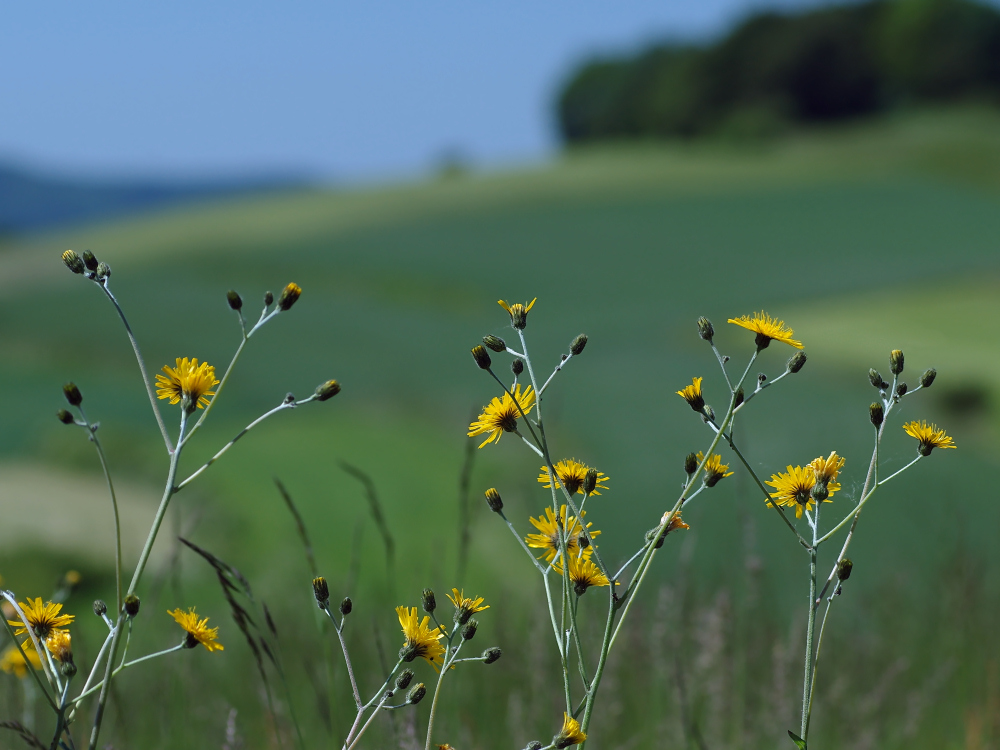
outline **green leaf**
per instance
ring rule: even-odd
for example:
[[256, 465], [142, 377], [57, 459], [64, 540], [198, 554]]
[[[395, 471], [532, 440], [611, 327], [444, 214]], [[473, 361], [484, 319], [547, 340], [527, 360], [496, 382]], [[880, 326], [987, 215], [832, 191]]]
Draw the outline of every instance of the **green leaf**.
[[788, 730], [788, 734], [799, 750], [807, 750], [807, 745], [806, 741], [798, 736], [790, 730]]

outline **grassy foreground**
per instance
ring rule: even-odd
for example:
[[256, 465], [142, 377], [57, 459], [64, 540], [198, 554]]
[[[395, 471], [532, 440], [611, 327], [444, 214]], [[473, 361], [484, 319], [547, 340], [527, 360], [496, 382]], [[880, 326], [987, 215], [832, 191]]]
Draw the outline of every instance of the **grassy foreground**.
[[[191, 468], [288, 391], [303, 395], [329, 376], [342, 381], [345, 392], [322, 407], [285, 414], [246, 438], [177, 503], [176, 529], [241, 569], [271, 606], [288, 652], [298, 712], [319, 747], [327, 734], [312, 686], [323, 683], [304, 557], [272, 479], [284, 480], [309, 524], [320, 567], [340, 596], [349, 592], [391, 656], [396, 647], [395, 603], [415, 604], [422, 586], [473, 588], [495, 603], [480, 637], [511, 655], [467, 692], [443, 721], [455, 731], [454, 746], [517, 747], [552, 730], [544, 658], [530, 649], [540, 619], [526, 566], [480, 500], [483, 488], [498, 485], [521, 526], [548, 501], [535, 480], [539, 464], [511, 439], [476, 452], [472, 476], [471, 559], [465, 579], [456, 581], [459, 489], [468, 417], [495, 392], [467, 355], [483, 334], [508, 335], [497, 299], [539, 299], [530, 321], [534, 355], [556, 357], [580, 330], [591, 336], [586, 353], [561, 376], [549, 422], [557, 451], [597, 465], [612, 481], [590, 511], [611, 559], [623, 560], [676, 495], [683, 455], [708, 443], [703, 428], [673, 391], [702, 374], [710, 404], [725, 385], [691, 332], [698, 314], [714, 319], [722, 352], [744, 361], [753, 343], [724, 319], [763, 308], [792, 324], [810, 357], [803, 372], [760, 397], [743, 423], [751, 459], [765, 475], [836, 448], [847, 460], [844, 501], [859, 493], [869, 448], [867, 368], [885, 369], [888, 349], [904, 348], [909, 372], [936, 365], [940, 379], [903, 417], [943, 422], [961, 447], [920, 465], [872, 505], [853, 555], [857, 571], [830, 649], [853, 655], [826, 673], [826, 701], [841, 707], [817, 729], [817, 746], [851, 745], [862, 734], [881, 746], [962, 747], [967, 735], [989, 739], [987, 687], [998, 654], [982, 638], [996, 609], [999, 562], [992, 537], [1000, 515], [991, 493], [995, 471], [996, 327], [999, 132], [990, 114], [926, 115], [756, 147], [622, 148], [574, 154], [543, 168], [354, 192], [313, 192], [158, 215], [0, 246], [1, 383], [0, 477], [6, 487], [25, 487], [55, 466], [89, 489], [43, 512], [82, 520], [59, 532], [27, 507], [24, 489], [0, 496], [4, 515], [36, 516], [36, 531], [0, 523], [0, 574], [20, 595], [41, 595], [66, 566], [84, 570], [85, 586], [68, 606], [82, 618], [109, 581], [110, 513], [94, 481], [91, 448], [55, 420], [63, 381], [78, 382], [133, 505], [151, 516], [164, 466], [130, 350], [106, 301], [61, 267], [59, 251], [90, 248], [114, 268], [113, 283], [152, 368], [186, 355], [225, 365], [239, 335], [223, 294], [235, 287], [252, 310], [262, 293], [295, 279], [305, 290], [297, 306], [253, 340], [230, 389], [188, 457]], [[802, 623], [788, 622], [804, 583], [797, 555], [740, 474], [684, 516], [693, 528], [658, 561], [659, 598], [647, 591], [649, 647], [659, 666], [636, 676], [622, 653], [610, 686], [621, 697], [596, 735], [656, 748], [658, 737], [697, 746], [699, 730], [713, 747], [774, 747], [795, 704], [793, 673]], [[224, 628], [225, 655], [184, 654], [165, 700], [192, 713], [185, 726], [151, 727], [138, 719], [140, 702], [155, 686], [127, 682], [108, 741], [164, 748], [184, 740], [220, 747], [229, 706], [237, 707], [248, 746], [271, 747], [249, 659], [206, 566], [183, 553], [172, 566], [171, 533], [160, 540], [159, 577], [144, 596], [144, 613], [195, 603]], [[397, 544], [396, 567], [387, 571], [362, 487], [339, 467], [343, 460], [372, 474]], [[788, 354], [772, 346], [760, 360], [760, 370], [777, 376]], [[896, 428], [890, 460], [907, 461], [914, 445]], [[353, 634], [374, 663], [377, 652], [365, 625]], [[688, 672], [689, 695], [678, 695], [677, 673]], [[67, 541], [84, 528], [91, 542], [81, 548]], [[7, 685], [0, 705], [16, 705], [16, 691]]]

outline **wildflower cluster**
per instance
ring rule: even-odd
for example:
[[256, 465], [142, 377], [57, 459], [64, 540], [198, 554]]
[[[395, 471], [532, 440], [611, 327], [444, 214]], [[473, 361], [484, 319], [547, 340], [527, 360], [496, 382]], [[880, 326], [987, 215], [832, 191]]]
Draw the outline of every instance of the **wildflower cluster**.
[[[73, 272], [93, 282], [114, 306], [132, 346], [164, 447], [168, 465], [164, 493], [129, 583], [125, 584], [118, 507], [106, 455], [98, 434], [99, 423], [89, 420], [80, 387], [68, 382], [62, 391], [69, 408], [57, 411], [59, 422], [80, 427], [97, 451], [107, 482], [115, 526], [115, 560], [116, 582], [113, 608], [101, 600], [94, 603], [93, 612], [107, 627], [107, 636], [76, 696], [71, 695], [71, 681], [77, 673], [70, 629], [77, 616], [63, 612], [63, 602], [79, 579], [79, 574], [69, 573], [51, 601], [31, 597], [20, 602], [12, 591], [0, 590], [4, 613], [3, 621], [13, 643], [0, 654], [0, 669], [24, 680], [31, 676], [55, 714], [52, 747], [74, 747], [73, 727], [82, 706], [92, 696], [96, 698], [95, 720], [89, 734], [89, 748], [96, 748], [112, 683], [124, 670], [142, 662], [201, 645], [210, 653], [224, 650], [218, 638], [219, 631], [192, 608], [168, 611], [184, 634], [178, 645], [130, 660], [127, 649], [142, 606], [138, 594], [149, 557], [172, 497], [204, 472], [252, 428], [279, 412], [312, 402], [328, 400], [341, 389], [334, 379], [320, 385], [312, 395], [299, 401], [292, 394], [248, 426], [185, 479], [178, 476], [180, 455], [193, 436], [197, 433], [225, 387], [249, 339], [265, 324], [293, 307], [303, 291], [296, 283], [287, 284], [275, 303], [273, 294], [267, 291], [259, 320], [248, 329], [241, 296], [233, 290], [226, 295], [229, 308], [237, 313], [240, 329], [240, 342], [220, 381], [214, 366], [197, 358], [177, 357], [173, 366], [165, 365], [153, 381], [149, 378], [144, 358], [122, 308], [110, 288], [111, 268], [88, 251], [81, 256], [69, 249], [61, 255], [63, 263]], [[160, 400], [179, 408], [175, 416], [180, 425], [172, 435], [159, 408]]]

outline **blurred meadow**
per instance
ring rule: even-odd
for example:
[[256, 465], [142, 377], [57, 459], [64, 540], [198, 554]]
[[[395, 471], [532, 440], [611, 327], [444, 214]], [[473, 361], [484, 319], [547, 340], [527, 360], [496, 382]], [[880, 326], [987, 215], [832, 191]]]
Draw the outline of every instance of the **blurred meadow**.
[[[550, 500], [536, 479], [540, 462], [513, 437], [470, 451], [467, 426], [497, 389], [468, 355], [485, 334], [510, 337], [509, 319], [495, 300], [537, 301], [526, 332], [540, 368], [554, 366], [574, 335], [588, 333], [588, 349], [556, 378], [545, 423], [558, 458], [575, 456], [608, 474], [610, 489], [587, 505], [606, 556], [617, 568], [676, 500], [685, 454], [704, 449], [712, 437], [675, 391], [701, 374], [708, 402], [723, 407], [725, 384], [694, 323], [701, 314], [715, 322], [717, 346], [740, 368], [753, 351], [752, 336], [724, 321], [762, 309], [786, 321], [809, 354], [806, 368], [756, 398], [738, 427], [748, 458], [763, 477], [836, 449], [847, 461], [835, 507], [844, 511], [860, 492], [871, 449], [869, 367], [887, 372], [889, 350], [904, 349], [911, 388], [924, 368], [938, 368], [935, 386], [905, 402], [883, 445], [883, 465], [889, 473], [912, 459], [914, 445], [897, 424], [927, 418], [948, 429], [960, 449], [938, 452], [881, 491], [865, 512], [851, 556], [856, 566], [824, 646], [813, 743], [822, 748], [991, 748], [1000, 746], [1000, 576], [997, 403], [1000, 396], [1000, 113], [984, 104], [906, 109], [875, 119], [816, 125], [763, 139], [605, 142], [573, 147], [542, 165], [503, 169], [452, 169], [424, 179], [360, 188], [285, 188], [0, 238], [0, 575], [18, 595], [46, 597], [69, 568], [83, 575], [70, 597], [78, 664], [92, 659], [104, 635], [90, 603], [114, 589], [112, 516], [93, 447], [55, 418], [65, 381], [77, 382], [109, 455], [123, 511], [126, 568], [133, 564], [157, 504], [166, 462], [130, 346], [107, 299], [62, 266], [61, 251], [90, 249], [113, 269], [111, 286], [129, 317], [151, 371], [186, 355], [224, 368], [239, 342], [239, 325], [226, 303], [226, 290], [239, 290], [251, 319], [266, 291], [300, 283], [302, 300], [252, 339], [223, 397], [181, 461], [190, 473], [260, 413], [333, 377], [344, 387], [337, 399], [284, 413], [257, 428], [174, 500], [145, 582], [134, 654], [155, 650], [177, 629], [162, 612], [194, 604], [221, 629], [222, 654], [186, 653], [117, 679], [104, 741], [115, 748], [292, 747], [292, 711], [310, 747], [334, 747], [354, 718], [338, 709], [350, 695], [333, 635], [316, 614], [307, 555], [274, 479], [283, 483], [300, 512], [335, 601], [349, 594], [355, 603], [346, 633], [369, 693], [380, 663], [393, 662], [400, 635], [392, 607], [416, 604], [425, 585], [443, 594], [454, 585], [487, 600], [476, 645], [503, 647], [499, 663], [459, 670], [449, 684], [438, 733], [458, 748], [512, 748], [552, 736], [560, 711], [539, 581], [481, 497], [495, 485], [522, 534]], [[797, 725], [805, 577], [797, 551], [738, 464], [733, 476], [684, 513], [691, 530], [670, 537], [638, 602], [625, 647], [613, 655], [592, 737], [594, 748], [765, 748], [789, 746], [784, 731]], [[273, 617], [288, 687], [271, 674], [278, 724], [267, 712], [263, 685], [210, 566], [176, 541], [182, 535], [240, 570]], [[367, 747], [410, 747], [427, 714], [415, 709], [376, 723]], [[348, 467], [370, 475], [394, 547], [388, 559], [366, 489]], [[21, 715], [16, 680], [0, 673], [0, 719]], [[754, 369], [777, 377], [791, 352], [776, 344], [763, 352]], [[417, 679], [434, 677], [422, 662]]]

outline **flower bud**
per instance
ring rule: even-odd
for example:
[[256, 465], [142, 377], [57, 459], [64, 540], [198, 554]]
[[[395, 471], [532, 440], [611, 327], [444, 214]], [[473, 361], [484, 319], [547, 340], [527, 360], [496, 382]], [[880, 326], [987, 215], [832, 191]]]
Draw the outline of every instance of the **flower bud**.
[[923, 373], [920, 378], [920, 385], [925, 388], [930, 387], [934, 381], [937, 374], [936, 369], [930, 368]]
[[581, 549], [586, 549], [590, 547], [591, 542], [589, 537], [585, 534], [581, 534], [577, 541], [578, 544]]
[[477, 365], [482, 369], [486, 370], [491, 367], [491, 359], [485, 348], [481, 345], [477, 345], [470, 350]]
[[757, 379], [759, 388], [761, 386], [766, 382], [767, 378], [766, 374], [761, 372], [762, 373], [758, 373]]
[[243, 303], [241, 296], [234, 290], [229, 290], [226, 295], [228, 303], [231, 309], [235, 311], [241, 310]]
[[828, 481], [825, 481], [818, 476], [810, 492], [812, 499], [818, 503], [826, 500], [829, 496]]
[[315, 577], [312, 582], [315, 599], [319, 608], [324, 610], [329, 605], [330, 595], [328, 583], [324, 577]]
[[511, 370], [515, 376], [519, 376], [523, 372], [524, 368], [524, 364], [523, 360], [519, 358], [515, 358], [511, 364]]
[[413, 705], [419, 703], [424, 697], [426, 693], [426, 688], [423, 683], [419, 683], [410, 690], [407, 695], [406, 702]]
[[478, 621], [473, 618], [468, 621], [462, 628], [461, 633], [463, 640], [471, 640], [476, 634], [478, 627]]
[[576, 356], [582, 353], [588, 341], [587, 335], [581, 333], [570, 343], [570, 350], [572, 355]]
[[745, 394], [744, 390], [741, 385], [737, 390], [734, 395], [734, 408], [740, 406], [745, 400]]
[[494, 352], [501, 353], [506, 351], [506, 344], [504, 340], [496, 336], [491, 335], [483, 336], [483, 344]]
[[837, 576], [840, 581], [845, 581], [850, 577], [854, 563], [849, 558], [844, 558], [837, 563]]
[[132, 618], [136, 617], [140, 609], [140, 600], [136, 595], [132, 594], [126, 596], [124, 602], [124, 608], [127, 615]]
[[317, 387], [314, 393], [315, 400], [324, 401], [329, 399], [336, 395], [341, 391], [341, 387], [338, 381], [334, 379], [331, 379]]
[[494, 488], [486, 490], [485, 495], [486, 501], [491, 511], [498, 513], [503, 509], [503, 502], [500, 493]]
[[524, 750], [542, 750], [543, 746], [542, 742], [536, 741], [531, 741], [525, 748]]
[[78, 407], [82, 402], [82, 395], [79, 389], [74, 383], [70, 382], [63, 386], [64, 394], [69, 404]]
[[583, 490], [586, 496], [592, 494], [596, 488], [598, 477], [598, 471], [594, 468], [590, 467], [588, 470], [583, 483]]
[[422, 592], [422, 606], [424, 610], [429, 613], [433, 613], [436, 608], [436, 599], [433, 590], [429, 588], [425, 588]]
[[873, 368], [869, 370], [869, 378], [871, 385], [877, 389], [884, 389], [886, 386], [882, 377], [878, 371]]
[[95, 256], [89, 249], [83, 252], [83, 260], [87, 269], [91, 271], [96, 271], [98, 267], [99, 263]]
[[900, 374], [904, 368], [904, 355], [901, 350], [895, 349], [890, 352], [890, 366], [891, 372], [895, 375]]
[[395, 681], [395, 685], [397, 689], [402, 690], [406, 689], [410, 684], [414, 676], [413, 670], [405, 669], [397, 675]]
[[684, 470], [687, 475], [693, 474], [696, 470], [699, 462], [696, 453], [690, 453], [685, 457], [684, 464]]
[[107, 613], [107, 607], [106, 603], [102, 600], [99, 599], [94, 601], [93, 605], [93, 609], [95, 616], [102, 617]]
[[273, 293], [270, 291], [266, 291], [264, 297], [264, 303], [266, 307], [271, 305], [273, 303], [274, 299]]
[[345, 616], [349, 615], [352, 612], [353, 606], [352, 600], [348, 597], [345, 597], [339, 605], [339, 609], [342, 615]]
[[715, 331], [711, 321], [705, 317], [699, 317], [697, 324], [699, 336], [704, 340], [711, 342], [713, 340]]
[[97, 268], [96, 273], [99, 278], [106, 280], [110, 278], [111, 274], [111, 269], [109, 265], [104, 262], [100, 262]]
[[65, 424], [72, 424], [75, 422], [75, 418], [73, 416], [70, 412], [64, 409], [61, 409], [57, 411], [57, 416], [60, 421]]
[[301, 287], [294, 283], [288, 283], [278, 298], [277, 307], [282, 311], [287, 311], [293, 306], [300, 296], [302, 291]]
[[897, 384], [895, 391], [896, 398], [900, 398], [906, 394], [908, 390], [908, 386], [905, 382], [901, 382]]
[[870, 405], [870, 418], [873, 425], [877, 428], [881, 427], [884, 420], [884, 409], [882, 404], [875, 402]]
[[797, 351], [788, 361], [786, 365], [787, 371], [794, 374], [799, 372], [807, 361], [807, 356], [805, 352], [801, 351]]
[[62, 259], [65, 265], [75, 274], [83, 274], [85, 269], [84, 263], [77, 253], [71, 249], [69, 249], [62, 254]]
[[485, 650], [482, 655], [485, 664], [491, 664], [499, 660], [502, 654], [502, 648], [494, 646]]
[[60, 663], [60, 672], [64, 677], [71, 678], [77, 674], [77, 668], [73, 661], [70, 659]]

